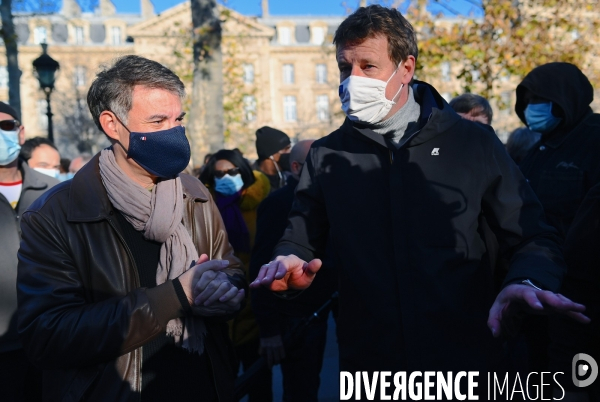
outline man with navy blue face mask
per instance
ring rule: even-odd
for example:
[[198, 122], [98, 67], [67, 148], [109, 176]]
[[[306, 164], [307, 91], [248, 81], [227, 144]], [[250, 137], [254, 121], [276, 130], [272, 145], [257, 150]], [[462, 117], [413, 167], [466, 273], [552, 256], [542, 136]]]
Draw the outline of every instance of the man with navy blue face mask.
[[[517, 87], [515, 111], [521, 120], [532, 130], [541, 133], [541, 139], [529, 152], [519, 165], [543, 206], [547, 220], [558, 230], [563, 238], [580, 240], [600, 232], [596, 217], [586, 217], [580, 208], [589, 191], [600, 183], [600, 114], [594, 113], [590, 106], [594, 96], [594, 90], [589, 80], [579, 68], [570, 63], [547, 63], [532, 70]], [[600, 360], [600, 351], [596, 346], [600, 331], [596, 324], [585, 326], [557, 319], [550, 319], [550, 340], [547, 335], [547, 325], [540, 319], [527, 321], [525, 331], [530, 339], [530, 371], [570, 371], [571, 360], [576, 353], [585, 352]], [[597, 273], [598, 259], [592, 248], [579, 249], [578, 244], [566, 243], [565, 254], [568, 269], [563, 290], [568, 297], [576, 297], [588, 306], [592, 323], [597, 322], [600, 303], [597, 291], [589, 292], [600, 287]], [[585, 222], [589, 224], [570, 227], [574, 221]], [[596, 386], [596, 392], [600, 394], [600, 387]], [[575, 388], [571, 382], [566, 387]], [[548, 356], [548, 342], [551, 351]]]
[[44, 370], [44, 398], [52, 401], [84, 399], [114, 401], [183, 400], [232, 401], [234, 373], [231, 368], [231, 347], [225, 322], [237, 312], [244, 297], [245, 277], [229, 243], [223, 221], [208, 191], [196, 178], [182, 173], [190, 159], [190, 147], [182, 124], [184, 85], [172, 71], [158, 63], [138, 56], [124, 56], [98, 73], [88, 92], [88, 105], [96, 124], [109, 138], [112, 145], [99, 153], [70, 180], [61, 183], [31, 206], [22, 219], [23, 239], [19, 253], [18, 301], [19, 334], [30, 359]]

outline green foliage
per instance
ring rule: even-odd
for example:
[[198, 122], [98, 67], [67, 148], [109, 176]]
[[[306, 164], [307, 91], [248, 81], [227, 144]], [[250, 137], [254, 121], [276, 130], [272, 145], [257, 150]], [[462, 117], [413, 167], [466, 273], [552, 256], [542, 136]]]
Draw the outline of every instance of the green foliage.
[[579, 66], [595, 85], [600, 84], [600, 76], [592, 56], [599, 40], [600, 15], [593, 8], [594, 0], [523, 0], [516, 2], [512, 0], [482, 0], [481, 5], [481, 17], [471, 17], [457, 16], [451, 23], [447, 17], [433, 16], [424, 10], [432, 1], [421, 0], [411, 3], [406, 16], [419, 32], [420, 63], [417, 75], [424, 78], [439, 75], [439, 64], [447, 61], [458, 67], [456, 77], [465, 91], [477, 90], [482, 96], [499, 101], [500, 108], [508, 106], [501, 104], [499, 91], [509, 78], [521, 79], [536, 66], [555, 61], [569, 62]]

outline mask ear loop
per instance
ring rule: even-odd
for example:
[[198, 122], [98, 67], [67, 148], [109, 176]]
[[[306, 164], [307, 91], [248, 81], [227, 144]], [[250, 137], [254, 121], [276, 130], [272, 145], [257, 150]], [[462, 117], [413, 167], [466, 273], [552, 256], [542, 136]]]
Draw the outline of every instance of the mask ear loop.
[[[128, 128], [120, 119], [117, 115], [117, 114], [110, 110], [113, 114], [118, 122], [127, 130], [130, 135], [131, 135], [131, 131]], [[122, 148], [126, 153], [128, 156], [128, 149], [126, 149], [120, 141], [116, 141]]]
[[[389, 100], [395, 104], [396, 102], [395, 100], [396, 98], [401, 92], [404, 86], [404, 84], [401, 84], [401, 86], [397, 92], [392, 98], [393, 99]], [[394, 72], [387, 81], [386, 84], [386, 88], [389, 83], [389, 82], [397, 72], [400, 67], [403, 64], [401, 63], [400, 63]]]
[[271, 159], [277, 171], [277, 173], [280, 179], [280, 187], [282, 187], [284, 183], [283, 176], [278, 166], [278, 164], [275, 160], [272, 155], [268, 157]]

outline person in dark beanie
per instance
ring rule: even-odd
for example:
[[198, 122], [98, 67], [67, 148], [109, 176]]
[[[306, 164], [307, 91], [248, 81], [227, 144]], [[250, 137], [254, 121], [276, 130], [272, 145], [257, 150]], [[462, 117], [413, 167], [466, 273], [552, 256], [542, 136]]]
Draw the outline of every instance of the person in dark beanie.
[[284, 186], [286, 182], [287, 173], [290, 169], [289, 162], [289, 153], [291, 149], [291, 142], [289, 136], [283, 132], [268, 126], [264, 126], [256, 131], [256, 147], [258, 159], [253, 166], [253, 169], [258, 170], [265, 174], [269, 179], [271, 186], [271, 191], [274, 191]]
[[18, 157], [24, 142], [25, 132], [19, 115], [10, 105], [0, 102], [0, 295], [0, 367], [0, 387], [3, 401], [41, 400], [41, 374], [29, 363], [18, 337], [17, 326], [17, 296], [16, 292], [17, 268], [17, 254], [21, 238], [21, 232], [19, 228], [21, 216], [31, 203], [47, 190], [59, 182], [55, 179], [34, 170], [23, 160]]

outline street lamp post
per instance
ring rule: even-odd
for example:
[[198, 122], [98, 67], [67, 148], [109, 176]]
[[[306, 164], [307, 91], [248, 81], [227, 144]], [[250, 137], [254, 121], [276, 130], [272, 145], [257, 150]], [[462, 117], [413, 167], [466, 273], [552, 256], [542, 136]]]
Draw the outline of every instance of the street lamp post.
[[43, 52], [42, 55], [33, 61], [34, 73], [40, 84], [41, 89], [43, 90], [46, 96], [47, 104], [48, 130], [48, 139], [53, 142], [54, 140], [53, 134], [52, 115], [51, 109], [50, 96], [55, 84], [56, 74], [60, 67], [59, 63], [47, 54], [47, 43], [41, 44]]

